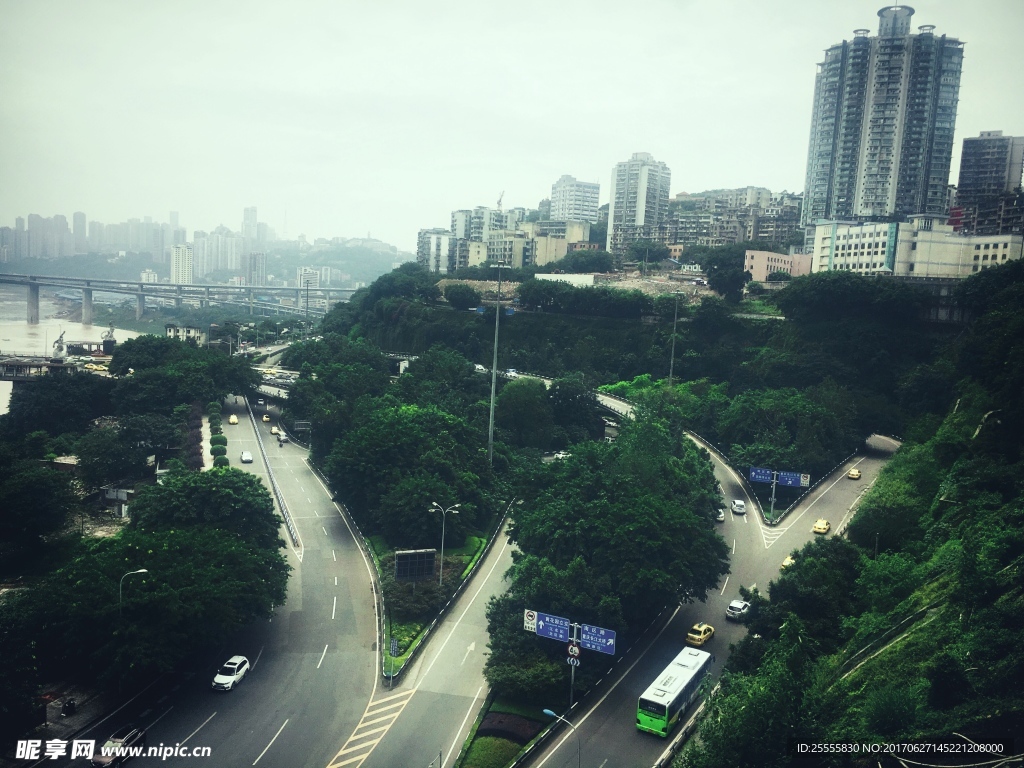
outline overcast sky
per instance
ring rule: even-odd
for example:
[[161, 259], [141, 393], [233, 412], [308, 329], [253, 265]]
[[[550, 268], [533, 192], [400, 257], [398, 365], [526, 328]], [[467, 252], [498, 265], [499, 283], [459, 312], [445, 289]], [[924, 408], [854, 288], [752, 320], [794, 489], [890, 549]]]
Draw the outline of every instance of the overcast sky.
[[[0, 0], [0, 225], [13, 226], [16, 215], [85, 212], [89, 219], [110, 223], [148, 215], [162, 222], [175, 209], [187, 230], [241, 226], [243, 206], [257, 205], [259, 218], [290, 237], [372, 236], [413, 251], [418, 228], [448, 225], [451, 209], [495, 204], [503, 191], [505, 207], [535, 207], [562, 173], [599, 183], [606, 203], [612, 165], [638, 151], [648, 151], [672, 169], [672, 193], [751, 185], [799, 192], [803, 187], [814, 76], [825, 49], [863, 26], [876, 34], [879, 3], [862, 0], [590, 0], [423, 2], [411, 0], [293, 0], [285, 2]], [[1019, 0], [917, 0], [912, 26], [927, 24], [966, 43], [952, 169], [955, 183], [962, 139], [988, 129], [1024, 136], [1024, 2]]]

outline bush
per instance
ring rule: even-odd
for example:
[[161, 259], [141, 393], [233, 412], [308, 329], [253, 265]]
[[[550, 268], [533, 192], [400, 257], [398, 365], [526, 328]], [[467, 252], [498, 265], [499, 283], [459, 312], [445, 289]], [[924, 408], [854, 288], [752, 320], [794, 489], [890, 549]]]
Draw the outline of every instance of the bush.
[[221, 414], [222, 410], [222, 404], [218, 401], [213, 401], [208, 403], [206, 408], [207, 412], [211, 415], [216, 414]]
[[213, 445], [225, 446], [229, 443], [227, 437], [222, 434], [218, 434], [211, 437], [210, 444]]
[[227, 452], [226, 446], [220, 445], [213, 445], [210, 449], [210, 454], [216, 457], [225, 456]]
[[219, 426], [213, 426], [209, 429], [211, 429], [211, 434], [215, 436], [222, 435], [223, 431], [223, 427]]
[[215, 467], [225, 467], [230, 466], [230, 460], [225, 456], [216, 456], [213, 463]]
[[218, 427], [222, 425], [222, 420], [220, 416], [211, 416], [209, 419], [209, 424], [211, 427], [218, 426]]

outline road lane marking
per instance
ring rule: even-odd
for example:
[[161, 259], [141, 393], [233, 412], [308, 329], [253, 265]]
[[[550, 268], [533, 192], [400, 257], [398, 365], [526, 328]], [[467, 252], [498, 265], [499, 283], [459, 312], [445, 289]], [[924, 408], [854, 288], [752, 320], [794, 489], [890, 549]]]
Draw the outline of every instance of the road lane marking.
[[459, 728], [456, 733], [455, 739], [449, 749], [448, 753], [438, 768], [444, 768], [460, 741], [460, 736], [471, 714], [475, 711], [483, 686], [480, 686]]
[[203, 723], [184, 739], [178, 745], [183, 745], [186, 743], [208, 723], [218, 713], [214, 711]]
[[251, 669], [254, 670], [257, 665], [259, 661], [265, 646], [261, 646], [261, 648], [257, 655], [256, 659], [253, 663]]
[[253, 765], [255, 766], [259, 761], [266, 753], [283, 730], [286, 725], [287, 725], [290, 720], [286, 719], [278, 731], [254, 762]]
[[729, 576], [727, 576], [724, 584], [723, 585], [721, 592], [720, 590], [720, 595], [724, 594], [725, 591], [729, 580]]
[[332, 619], [333, 621], [336, 617], [337, 596], [335, 595], [333, 600], [332, 613]]
[[153, 721], [146, 726], [146, 730], [149, 730], [167, 714], [175, 707], [171, 706], [162, 714]]
[[475, 642], [472, 642], [468, 647], [465, 655], [460, 665], [460, 666], [464, 665], [466, 660], [467, 660], [469, 655], [475, 650]]
[[334, 562], [337, 562], [336, 550], [332, 549], [332, 555]]
[[339, 585], [338, 584], [338, 578], [336, 575], [334, 578], [335, 582], [335, 586]]
[[731, 555], [735, 555], [736, 551], [736, 539], [734, 539], [733, 544]]
[[319, 515], [315, 508], [314, 511], [313, 509], [315, 517], [319, 517]]
[[326, 644], [320, 660], [318, 663], [316, 669], [320, 669], [321, 666], [324, 659], [325, 658], [328, 647]]
[[325, 534], [325, 536], [328, 535], [325, 527], [323, 526], [322, 525], [322, 529]]
[[416, 686], [417, 689], [426, 678], [439, 657], [461, 622], [472, 606], [482, 590], [489, 580], [508, 544], [508, 539], [503, 529], [499, 535], [503, 536], [505, 540], [503, 545], [490, 569], [464, 610], [454, 624], [449, 634], [424, 672]]
[[[399, 717], [415, 693], [415, 688], [397, 693], [393, 693], [381, 699], [369, 702], [363, 715], [351, 735], [329, 764], [327, 768], [338, 768], [349, 765], [357, 766], [362, 764], [370, 755]], [[358, 752], [362, 754], [352, 754]]]

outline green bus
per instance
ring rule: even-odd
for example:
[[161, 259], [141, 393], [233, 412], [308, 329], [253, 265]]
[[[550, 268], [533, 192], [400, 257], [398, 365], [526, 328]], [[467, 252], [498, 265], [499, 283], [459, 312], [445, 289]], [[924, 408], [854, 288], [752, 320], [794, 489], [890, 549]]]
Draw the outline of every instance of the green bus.
[[681, 715], [698, 696], [702, 683], [708, 674], [715, 659], [709, 652], [687, 647], [661, 672], [639, 698], [636, 723], [639, 730], [665, 737], [669, 734], [678, 722]]

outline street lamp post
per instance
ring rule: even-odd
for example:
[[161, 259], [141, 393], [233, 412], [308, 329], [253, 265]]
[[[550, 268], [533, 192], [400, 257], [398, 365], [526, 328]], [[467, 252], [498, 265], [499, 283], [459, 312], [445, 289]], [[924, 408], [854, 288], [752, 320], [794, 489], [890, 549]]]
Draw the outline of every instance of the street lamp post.
[[493, 465], [493, 442], [495, 411], [495, 403], [498, 349], [499, 325], [501, 306], [501, 282], [503, 265], [498, 262], [498, 282], [494, 339], [492, 365], [492, 374], [488, 436], [488, 459], [489, 465]]
[[130, 575], [148, 573], [148, 569], [140, 569], [138, 570], [126, 573], [121, 578], [119, 584], [119, 616], [122, 614], [122, 610], [123, 580]]
[[675, 298], [675, 307], [673, 324], [669, 379], [668, 384], [670, 390], [673, 383], [674, 361], [674, 357], [676, 341], [676, 330], [678, 315], [678, 305], [679, 297], [682, 292], [678, 291], [674, 292]]
[[441, 551], [441, 556], [439, 572], [439, 586], [442, 586], [443, 578], [443, 563], [444, 549], [445, 527], [446, 513], [451, 512], [458, 515], [458, 509], [462, 504], [456, 504], [446, 509], [435, 502], [432, 502], [432, 509], [442, 512], [442, 528]]
[[561, 721], [571, 728], [577, 739], [578, 763], [578, 768], [581, 766], [581, 752], [580, 739], [576, 727], [571, 724], [568, 720], [558, 715], [553, 711], [549, 709], [544, 709], [543, 712], [547, 716], [555, 718]]

